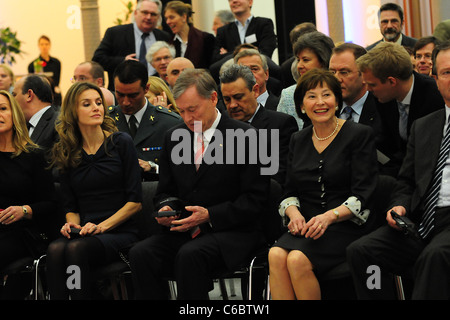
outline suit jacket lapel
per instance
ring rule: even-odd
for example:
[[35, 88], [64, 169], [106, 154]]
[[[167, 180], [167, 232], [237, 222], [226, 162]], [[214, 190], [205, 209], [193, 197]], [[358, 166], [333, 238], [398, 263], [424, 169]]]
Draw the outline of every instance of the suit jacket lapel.
[[128, 133], [129, 135], [130, 133], [128, 123], [124, 114], [120, 111], [118, 111], [116, 115], [114, 115], [117, 126], [119, 130], [119, 131]]
[[157, 117], [155, 117], [152, 111], [152, 109], [148, 102], [147, 107], [147, 108], [143, 115], [137, 131], [136, 135], [134, 139], [135, 145], [138, 145], [139, 143], [153, 135], [154, 131], [152, 127], [157, 121]]
[[416, 160], [421, 158], [421, 165], [417, 166], [416, 170], [416, 174], [420, 175], [421, 179], [419, 178], [418, 184], [421, 188], [421, 196], [423, 196], [427, 189], [430, 182], [431, 182], [438, 159], [440, 150], [441, 143], [443, 138], [443, 130], [445, 122], [445, 110], [443, 110], [436, 114], [432, 121], [428, 121], [427, 124], [433, 124], [427, 126], [427, 130], [422, 130], [420, 134], [422, 135], [415, 140], [420, 142], [420, 146], [416, 146], [417, 150], [421, 153], [422, 157], [416, 157]]
[[44, 112], [41, 117], [36, 127], [35, 127], [31, 136], [32, 141], [37, 141], [48, 125], [49, 121], [52, 117], [54, 111], [51, 106], [47, 111]]
[[258, 106], [260, 106], [258, 111], [255, 115], [251, 123], [251, 125], [257, 128], [266, 128], [266, 124], [271, 120], [267, 117], [267, 114], [265, 109], [266, 108], [261, 105]]
[[359, 122], [361, 123], [368, 124], [373, 122], [374, 120], [375, 112], [374, 112], [376, 107], [374, 101], [371, 97], [371, 93], [369, 93], [363, 107], [362, 112], [360, 116]]
[[[209, 144], [207, 151], [209, 152], [211, 151], [210, 147], [216, 146], [215, 139], [216, 141], [217, 134], [222, 135], [222, 140], [223, 156], [224, 156], [223, 161], [225, 161], [226, 140], [225, 135], [225, 125], [224, 123], [226, 119], [226, 115], [222, 113], [221, 118], [218, 124], [215, 132]], [[202, 162], [197, 173], [196, 177], [196, 181], [197, 181], [202, 178], [205, 174], [207, 172], [212, 169], [215, 165], [216, 164], [207, 164], [203, 162]], [[192, 132], [192, 143], [194, 143], [194, 135]], [[196, 170], [195, 166], [194, 161], [192, 161], [194, 170]], [[195, 156], [192, 151], [193, 156], [192, 159], [194, 159], [194, 155]]]

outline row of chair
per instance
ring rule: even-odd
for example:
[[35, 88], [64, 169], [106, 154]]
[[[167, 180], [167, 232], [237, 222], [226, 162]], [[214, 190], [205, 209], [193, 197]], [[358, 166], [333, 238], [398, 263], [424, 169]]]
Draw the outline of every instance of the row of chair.
[[[228, 300], [228, 294], [225, 283], [226, 279], [237, 278], [241, 279], [242, 289], [242, 296], [244, 300], [251, 300], [255, 298], [253, 290], [255, 286], [255, 273], [263, 276], [257, 277], [257, 281], [265, 281], [257, 285], [264, 290], [264, 299], [270, 299], [269, 272], [267, 257], [270, 247], [285, 230], [281, 223], [281, 219], [278, 213], [278, 205], [282, 190], [280, 185], [272, 178], [268, 209], [261, 218], [263, 230], [267, 240], [266, 245], [258, 250], [252, 257], [237, 270], [217, 276], [223, 300]], [[98, 268], [95, 272], [95, 279], [106, 279], [109, 283], [114, 299], [129, 299], [132, 293], [131, 270], [127, 258], [126, 250], [119, 253], [121, 259], [108, 265]], [[28, 299], [47, 299], [44, 277], [45, 265], [45, 253], [39, 256], [21, 259], [0, 270], [0, 275], [3, 279], [7, 275], [27, 272], [33, 274]], [[157, 182], [142, 182], [143, 196], [142, 211], [135, 215], [139, 228], [139, 235], [141, 240], [158, 232], [160, 228], [153, 217], [154, 208], [153, 201], [157, 186]], [[390, 197], [395, 184], [395, 179], [388, 176], [380, 176], [375, 194], [376, 200], [376, 206], [374, 211], [378, 214], [377, 221], [378, 226], [384, 223], [384, 214], [388, 208]], [[339, 295], [339, 298], [354, 298], [352, 290], [351, 276], [347, 263], [343, 263], [334, 268], [319, 280], [322, 283], [331, 283], [343, 280], [350, 290], [350, 296]], [[394, 275], [397, 297], [402, 300], [406, 299], [400, 275]], [[176, 288], [174, 279], [168, 279], [170, 286], [172, 297], [176, 299]], [[56, 190], [59, 192], [59, 185]]]

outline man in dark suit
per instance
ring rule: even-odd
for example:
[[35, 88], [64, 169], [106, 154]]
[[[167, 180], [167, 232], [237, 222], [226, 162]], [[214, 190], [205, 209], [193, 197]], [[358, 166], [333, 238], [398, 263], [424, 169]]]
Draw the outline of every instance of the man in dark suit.
[[[450, 171], [449, 153], [450, 135], [450, 43], [448, 42], [434, 50], [433, 63], [439, 89], [445, 101], [446, 107], [415, 121], [411, 129], [407, 152], [397, 180], [397, 186], [392, 197], [391, 208], [387, 214], [387, 225], [356, 241], [348, 247], [347, 253], [358, 297], [362, 299], [392, 299], [392, 286], [381, 281], [381, 286], [371, 290], [367, 286], [371, 273], [367, 274], [369, 266], [378, 266], [383, 280], [388, 273], [401, 274], [409, 268], [414, 267], [414, 284], [411, 299], [450, 299], [450, 275], [448, 271], [450, 267], [450, 187], [447, 181]], [[390, 215], [391, 209], [401, 216], [406, 216], [416, 223], [418, 238], [405, 236]]]
[[412, 124], [415, 120], [444, 107], [444, 102], [437, 88], [436, 83], [431, 77], [424, 76], [414, 72], [409, 55], [403, 47], [396, 44], [386, 42], [380, 44], [365, 55], [357, 59], [357, 63], [369, 90], [379, 100], [378, 111], [382, 120], [384, 137], [379, 145], [379, 149], [386, 158], [386, 162], [382, 169], [382, 173], [396, 176], [406, 152], [406, 144]]
[[52, 105], [53, 100], [51, 86], [49, 80], [42, 76], [38, 75], [29, 75], [22, 78], [15, 84], [13, 94], [23, 111], [29, 128], [29, 132], [31, 139], [45, 150], [48, 151], [58, 139], [58, 135], [55, 129], [55, 123], [58, 116], [58, 113]]
[[377, 110], [377, 101], [373, 94], [369, 92], [356, 63], [356, 60], [368, 52], [362, 47], [352, 43], [344, 43], [339, 46], [334, 48], [330, 60], [329, 69], [337, 78], [341, 84], [343, 99], [343, 106], [341, 110], [340, 118], [371, 126], [374, 131], [378, 145], [382, 137], [382, 124], [380, 116]]
[[274, 25], [272, 20], [264, 17], [256, 17], [252, 16], [251, 11], [253, 0], [234, 0], [229, 2], [230, 9], [235, 17], [236, 21], [223, 26], [217, 30], [216, 40], [212, 63], [210, 67], [211, 73], [214, 75], [227, 60], [231, 58], [234, 50], [239, 44], [248, 43], [255, 45], [261, 53], [271, 58], [274, 51], [277, 47], [277, 37], [274, 31]]
[[270, 93], [267, 86], [270, 78], [269, 69], [266, 57], [260, 53], [256, 50], [252, 49], [248, 49], [240, 52], [234, 58], [234, 63], [244, 65], [250, 68], [255, 78], [259, 88], [258, 97], [257, 99], [260, 104], [267, 109], [276, 111], [279, 101], [279, 96], [275, 95], [271, 92]]
[[149, 89], [147, 71], [144, 65], [134, 60], [128, 60], [119, 64], [114, 75], [115, 92], [118, 106], [109, 108], [110, 116], [115, 119], [117, 126], [120, 131], [128, 133], [132, 136], [137, 152], [140, 164], [143, 171], [143, 178], [146, 180], [159, 180], [159, 166], [160, 156], [162, 148], [164, 136], [167, 130], [181, 122], [181, 118], [170, 110], [160, 106], [154, 106], [146, 99], [145, 95]]
[[[166, 136], [160, 164], [161, 174], [155, 198], [157, 209], [162, 212], [175, 209], [184, 211], [182, 216], [156, 218], [165, 229], [162, 234], [153, 236], [135, 245], [130, 252], [131, 269], [138, 299], [168, 299], [167, 283], [163, 276], [173, 275], [176, 279], [178, 299], [208, 299], [208, 290], [212, 289], [212, 279], [222, 272], [234, 269], [246, 261], [263, 242], [263, 237], [258, 225], [258, 217], [264, 208], [269, 190], [269, 176], [260, 175], [260, 166], [247, 162], [237, 164], [236, 142], [230, 143], [229, 138], [230, 131], [246, 133], [255, 130], [247, 124], [231, 119], [217, 110], [217, 87], [214, 80], [206, 70], [188, 69], [181, 74], [174, 88], [174, 96], [183, 118], [184, 123], [168, 131]], [[251, 150], [247, 143], [240, 153], [248, 154]], [[215, 161], [210, 161], [214, 154], [220, 158]]]
[[[108, 89], [114, 92], [114, 81], [113, 77], [114, 71], [118, 64], [124, 60], [134, 59], [142, 62], [148, 68], [148, 75], [152, 75], [155, 71], [153, 67], [146, 61], [145, 57], [147, 51], [154, 42], [159, 41], [169, 41], [170, 37], [168, 33], [156, 28], [161, 14], [161, 2], [158, 0], [144, 0], [138, 1], [134, 15], [135, 23], [116, 26], [107, 29], [103, 38], [92, 59], [101, 64], [108, 73], [109, 79]], [[142, 41], [146, 45], [142, 48]]]
[[[225, 105], [231, 118], [249, 123], [257, 129], [266, 129], [268, 136], [267, 140], [268, 144], [267, 150], [272, 160], [278, 160], [277, 168], [272, 177], [282, 185], [285, 179], [290, 138], [293, 133], [299, 130], [296, 120], [291, 115], [267, 109], [260, 104], [257, 100], [259, 90], [258, 85], [251, 71], [247, 66], [239, 65], [231, 65], [223, 71], [220, 78], [221, 82], [221, 89]], [[272, 142], [272, 133], [276, 131], [278, 133], [277, 140]], [[278, 152], [278, 157], [273, 154]], [[269, 163], [272, 167], [274, 163]], [[273, 151], [272, 148], [278, 148]]]
[[380, 7], [379, 14], [378, 12], [380, 27], [380, 31], [384, 38], [370, 45], [366, 48], [368, 51], [372, 49], [382, 42], [392, 42], [413, 49], [417, 41], [418, 40], [407, 36], [402, 33], [402, 30], [404, 26], [404, 13], [402, 8], [398, 5], [394, 3], [386, 3]]

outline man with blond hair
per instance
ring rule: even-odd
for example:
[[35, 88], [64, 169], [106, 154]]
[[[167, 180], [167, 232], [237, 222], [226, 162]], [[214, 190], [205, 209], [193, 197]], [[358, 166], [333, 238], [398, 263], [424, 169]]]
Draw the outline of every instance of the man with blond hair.
[[[363, 299], [393, 299], [392, 286], [382, 280], [389, 280], [389, 273], [400, 274], [413, 267], [413, 285], [411, 297], [414, 300], [446, 300], [450, 299], [449, 259], [450, 255], [450, 187], [447, 181], [450, 171], [449, 153], [450, 143], [450, 41], [437, 47], [433, 54], [433, 66], [437, 84], [445, 102], [445, 107], [414, 122], [412, 127], [406, 156], [402, 165], [386, 218], [388, 224], [350, 244], [346, 251], [358, 298]], [[416, 236], [405, 236], [391, 216], [391, 210], [402, 216], [408, 217], [416, 224]], [[380, 286], [376, 288], [369, 288], [368, 266], [377, 266]]]
[[391, 175], [396, 176], [405, 154], [407, 141], [412, 123], [417, 119], [444, 107], [444, 102], [433, 79], [414, 72], [408, 52], [400, 45], [384, 41], [357, 60], [357, 64], [369, 91], [377, 98], [380, 103], [378, 110], [384, 126], [384, 136], [379, 149], [390, 161], [385, 165], [386, 173]]

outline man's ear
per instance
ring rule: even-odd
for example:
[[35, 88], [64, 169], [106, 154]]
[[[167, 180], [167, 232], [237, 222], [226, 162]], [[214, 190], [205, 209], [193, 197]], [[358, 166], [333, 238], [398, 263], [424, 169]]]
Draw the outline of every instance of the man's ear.
[[260, 88], [258, 83], [254, 83], [256, 84], [253, 86], [252, 92], [254, 95], [255, 99], [257, 99], [259, 97], [260, 93]]
[[215, 90], [211, 95], [211, 97], [210, 98], [212, 103], [217, 104], [218, 102], [218, 94]]
[[31, 102], [33, 99], [35, 95], [33, 91], [34, 90], [29, 89], [27, 92], [26, 99], [27, 102]]
[[398, 83], [398, 79], [393, 77], [388, 77], [387, 80], [391, 86], [396, 86]]

